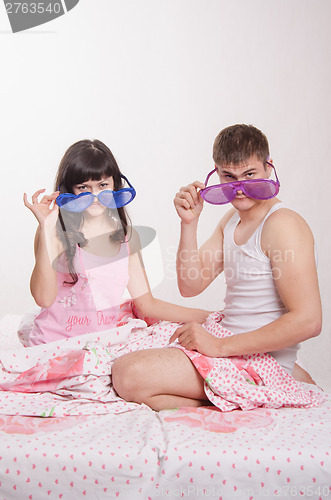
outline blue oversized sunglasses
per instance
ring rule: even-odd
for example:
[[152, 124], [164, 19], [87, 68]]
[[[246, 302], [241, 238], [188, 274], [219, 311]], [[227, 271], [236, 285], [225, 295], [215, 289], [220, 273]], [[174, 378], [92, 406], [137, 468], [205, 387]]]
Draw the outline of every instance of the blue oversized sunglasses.
[[136, 195], [136, 191], [125, 176], [121, 174], [121, 176], [127, 183], [131, 187], [127, 188], [123, 188], [117, 191], [107, 190], [101, 191], [97, 196], [90, 192], [84, 192], [78, 195], [71, 193], [61, 193], [56, 199], [56, 203], [59, 207], [71, 212], [81, 212], [88, 208], [93, 202], [96, 197], [101, 204], [109, 208], [115, 209], [116, 208], [120, 208], [126, 205], [132, 201]]

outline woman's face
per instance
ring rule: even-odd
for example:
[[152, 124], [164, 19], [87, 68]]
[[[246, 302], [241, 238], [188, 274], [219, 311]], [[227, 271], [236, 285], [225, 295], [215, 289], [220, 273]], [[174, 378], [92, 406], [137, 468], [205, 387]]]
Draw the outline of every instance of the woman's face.
[[[96, 196], [101, 192], [105, 190], [114, 190], [114, 182], [113, 177], [109, 177], [105, 178], [101, 178], [100, 180], [89, 180], [83, 183], [79, 184], [73, 186], [72, 190], [75, 195], [78, 195], [85, 192], [89, 192]], [[84, 212], [84, 214], [88, 214], [89, 216], [96, 217], [101, 215], [108, 209], [99, 202], [98, 198], [95, 198], [93, 202]]]

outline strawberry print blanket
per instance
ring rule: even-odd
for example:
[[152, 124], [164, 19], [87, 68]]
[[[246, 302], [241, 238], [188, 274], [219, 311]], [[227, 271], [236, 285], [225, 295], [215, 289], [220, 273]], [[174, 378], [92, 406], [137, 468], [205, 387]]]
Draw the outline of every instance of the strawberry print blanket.
[[[205, 381], [205, 393], [210, 402], [224, 412], [236, 409], [251, 410], [255, 408], [308, 407], [319, 406], [325, 399], [324, 392], [315, 387], [297, 382], [268, 354], [222, 358], [211, 358], [194, 351], [187, 351], [176, 342], [169, 346], [169, 338], [178, 327], [177, 323], [162, 322], [149, 326], [143, 320], [130, 318], [125, 324], [102, 332], [89, 334], [26, 348], [0, 351], [0, 394], [1, 414], [10, 415], [57, 417], [126, 412], [144, 406], [123, 401], [112, 388], [111, 379], [111, 367], [116, 358], [126, 353], [142, 349], [168, 347], [181, 349], [191, 360]], [[231, 335], [228, 331], [222, 328], [222, 313], [213, 313], [208, 317], [204, 326], [210, 333], [219, 337]]]

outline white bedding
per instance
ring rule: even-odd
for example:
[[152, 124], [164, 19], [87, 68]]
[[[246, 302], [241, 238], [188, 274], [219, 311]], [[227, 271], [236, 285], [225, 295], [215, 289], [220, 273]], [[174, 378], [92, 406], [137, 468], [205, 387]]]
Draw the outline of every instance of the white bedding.
[[[321, 406], [307, 409], [294, 408], [239, 410], [223, 413], [214, 407], [186, 408], [156, 412], [145, 406], [134, 406], [123, 413], [96, 415], [79, 415], [54, 418], [45, 418], [28, 416], [0, 415], [0, 500], [85, 499], [146, 499], [187, 497], [192, 498], [214, 498], [220, 500], [270, 498], [303, 498], [322, 499], [331, 498], [331, 398]], [[1, 347], [15, 348], [19, 345], [15, 334], [21, 316], [7, 316], [0, 323]]]

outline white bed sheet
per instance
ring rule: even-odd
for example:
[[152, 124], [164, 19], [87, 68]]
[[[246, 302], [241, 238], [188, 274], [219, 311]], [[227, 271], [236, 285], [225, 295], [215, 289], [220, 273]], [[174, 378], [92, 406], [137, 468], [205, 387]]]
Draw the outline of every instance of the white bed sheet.
[[[87, 499], [113, 499], [200, 498], [223, 499], [298, 498], [331, 499], [331, 398], [327, 402], [318, 408], [300, 409], [295, 408], [242, 410], [223, 413], [216, 408], [181, 409], [156, 412], [143, 405], [120, 414], [112, 414], [55, 418], [28, 417], [0, 415], [0, 500]], [[21, 316], [9, 316], [0, 322], [2, 348], [7, 345], [12, 348], [17, 346], [15, 334]]]

